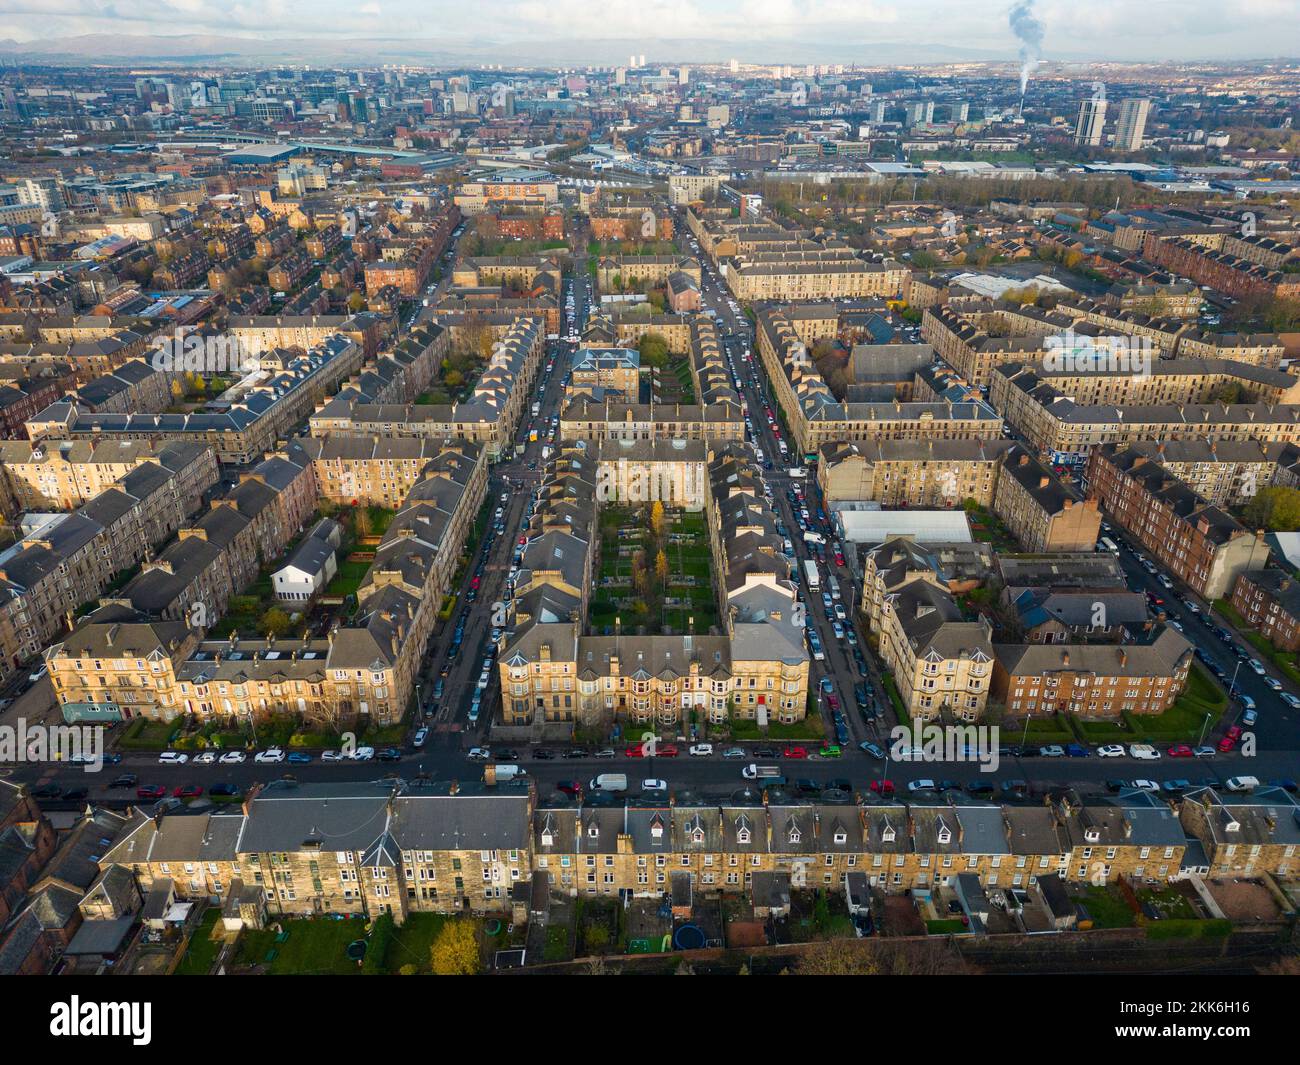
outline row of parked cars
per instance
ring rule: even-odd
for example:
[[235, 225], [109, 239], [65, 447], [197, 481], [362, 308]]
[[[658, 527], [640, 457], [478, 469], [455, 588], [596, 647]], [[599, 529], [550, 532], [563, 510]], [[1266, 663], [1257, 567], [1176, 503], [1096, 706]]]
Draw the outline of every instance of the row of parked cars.
[[[180, 765], [243, 764], [249, 759], [246, 752], [235, 750], [220, 753], [209, 750], [190, 756], [187, 752], [165, 751], [159, 755], [159, 765]], [[326, 750], [320, 755], [323, 762], [362, 761], [397, 761], [403, 756], [398, 748], [385, 748], [378, 750], [368, 745], [346, 750]], [[253, 757], [254, 763], [273, 764], [287, 762], [291, 764], [305, 764], [314, 761], [314, 755], [309, 752], [296, 750], [287, 752], [281, 748], [273, 747], [256, 753]]]

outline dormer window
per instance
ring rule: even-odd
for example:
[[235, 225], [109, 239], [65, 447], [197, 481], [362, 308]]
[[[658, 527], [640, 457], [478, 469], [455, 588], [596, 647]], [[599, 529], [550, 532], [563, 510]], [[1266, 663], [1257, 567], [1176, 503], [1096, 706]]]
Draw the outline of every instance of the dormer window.
[[598, 825], [593, 821], [588, 828], [588, 835], [590, 839], [597, 839], [599, 836], [599, 830]]
[[749, 830], [745, 828], [741, 828], [737, 832], [736, 838], [738, 843], [747, 844], [751, 842], [751, 834]]
[[1100, 833], [1098, 829], [1094, 827], [1090, 827], [1085, 830], [1084, 837], [1087, 842], [1092, 843], [1098, 842], [1100, 838]]
[[835, 843], [838, 845], [842, 845], [847, 843], [847, 833], [842, 829], [836, 831], [833, 838]]
[[881, 838], [883, 842], [890, 843], [894, 842], [896, 834], [892, 825], [886, 824], [882, 830]]
[[951, 841], [951, 831], [945, 824], [941, 822], [938, 828], [937, 835], [937, 841], [941, 844], [949, 844]]
[[797, 827], [791, 826], [788, 832], [788, 842], [792, 844], [797, 844], [801, 842], [801, 832]]
[[554, 842], [553, 834], [548, 830], [544, 830], [541, 836], [541, 841], [543, 846], [552, 846]]
[[703, 843], [705, 838], [705, 833], [701, 828], [697, 827], [691, 833], [692, 841], [697, 844]]

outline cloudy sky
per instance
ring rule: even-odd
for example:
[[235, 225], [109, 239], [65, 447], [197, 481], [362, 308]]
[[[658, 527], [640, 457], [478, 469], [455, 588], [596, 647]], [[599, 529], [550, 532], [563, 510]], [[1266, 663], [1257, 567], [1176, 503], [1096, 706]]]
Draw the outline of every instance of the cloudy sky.
[[[444, 0], [155, 0], [147, 4], [117, 0], [0, 0], [0, 37], [20, 41], [104, 33], [138, 35], [212, 34], [255, 38], [314, 37], [335, 40], [390, 37], [444, 42], [450, 51], [465, 43], [575, 40], [626, 41], [694, 40], [707, 43], [705, 53], [681, 59], [723, 59], [716, 46], [732, 45], [749, 58], [779, 60], [783, 43], [826, 48], [826, 61], [873, 61], [873, 45], [885, 61], [902, 61], [912, 49], [919, 61], [950, 50], [977, 58], [1014, 58], [1020, 46], [1009, 29], [1010, 0], [906, 0], [645, 0], [477, 0], [474, 4]], [[1033, 13], [1043, 26], [1045, 58], [1136, 60], [1300, 56], [1300, 0], [1034, 0]]]

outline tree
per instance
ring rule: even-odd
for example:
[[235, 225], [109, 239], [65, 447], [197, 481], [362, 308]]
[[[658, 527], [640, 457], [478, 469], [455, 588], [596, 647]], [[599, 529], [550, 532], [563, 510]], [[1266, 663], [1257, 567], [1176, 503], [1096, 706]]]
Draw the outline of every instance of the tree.
[[668, 344], [666, 339], [662, 334], [655, 332], [648, 332], [641, 337], [638, 347], [642, 366], [657, 368], [663, 368], [668, 363]]
[[477, 922], [465, 919], [452, 919], [445, 924], [431, 945], [431, 967], [434, 975], [477, 975], [480, 970], [480, 953], [477, 932]]
[[354, 531], [359, 538], [370, 537], [373, 533], [373, 522], [368, 507], [362, 507], [355, 508], [354, 515]]
[[278, 607], [270, 607], [262, 616], [260, 620], [260, 627], [263, 632], [276, 637], [282, 636], [289, 630], [290, 620], [285, 611]]
[[1287, 532], [1300, 531], [1300, 489], [1279, 486], [1261, 489], [1246, 506], [1244, 512], [1245, 523], [1251, 528], [1261, 528], [1276, 532]]
[[650, 522], [651, 530], [656, 540], [662, 540], [664, 536], [666, 521], [665, 510], [662, 501], [656, 500], [652, 505], [651, 509]]
[[667, 584], [669, 572], [667, 559], [664, 551], [661, 548], [656, 555], [655, 564], [655, 572], [656, 578], [661, 587]]
[[365, 299], [360, 291], [353, 291], [348, 297], [347, 302], [347, 306], [350, 312], [357, 313], [361, 311], [365, 305]]

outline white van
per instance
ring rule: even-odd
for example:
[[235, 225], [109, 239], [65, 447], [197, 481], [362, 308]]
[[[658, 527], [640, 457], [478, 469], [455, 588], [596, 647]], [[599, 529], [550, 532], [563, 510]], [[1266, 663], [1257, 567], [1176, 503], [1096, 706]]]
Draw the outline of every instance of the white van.
[[628, 787], [627, 775], [618, 773], [599, 774], [589, 782], [589, 790], [596, 791], [619, 792], [626, 792]]
[[526, 770], [516, 764], [498, 764], [485, 767], [485, 779], [494, 779], [497, 784], [506, 783], [527, 776]]
[[826, 544], [825, 535], [809, 530], [803, 533], [803, 538], [805, 542], [820, 545]]
[[1237, 777], [1232, 777], [1225, 780], [1225, 787], [1230, 791], [1240, 793], [1248, 792], [1252, 791], [1260, 786], [1260, 782], [1258, 778], [1253, 776], [1241, 776]]

